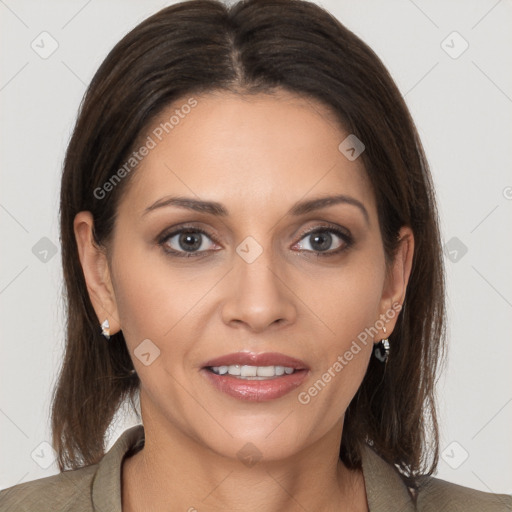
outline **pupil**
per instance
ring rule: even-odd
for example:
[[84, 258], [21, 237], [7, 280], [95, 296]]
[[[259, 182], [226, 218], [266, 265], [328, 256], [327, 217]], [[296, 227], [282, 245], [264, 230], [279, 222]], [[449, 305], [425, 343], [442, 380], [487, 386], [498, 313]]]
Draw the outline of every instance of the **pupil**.
[[[311, 244], [314, 249], [320, 251], [329, 249], [330, 246], [332, 241], [332, 236], [328, 233], [320, 233], [322, 234], [317, 234], [311, 235], [312, 237], [312, 244]], [[315, 244], [317, 244], [317, 247], [315, 247]]]

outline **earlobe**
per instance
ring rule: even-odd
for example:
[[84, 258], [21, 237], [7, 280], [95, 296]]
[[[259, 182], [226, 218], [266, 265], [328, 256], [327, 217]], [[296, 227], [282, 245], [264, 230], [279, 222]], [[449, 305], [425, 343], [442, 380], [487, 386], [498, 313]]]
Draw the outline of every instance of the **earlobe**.
[[94, 221], [91, 212], [87, 211], [82, 211], [75, 216], [74, 223], [74, 231], [80, 260], [90, 299], [98, 318], [98, 326], [102, 325], [107, 319], [109, 324], [109, 335], [116, 334], [121, 328], [118, 316], [118, 312], [105, 250], [99, 247], [95, 242], [93, 236]]

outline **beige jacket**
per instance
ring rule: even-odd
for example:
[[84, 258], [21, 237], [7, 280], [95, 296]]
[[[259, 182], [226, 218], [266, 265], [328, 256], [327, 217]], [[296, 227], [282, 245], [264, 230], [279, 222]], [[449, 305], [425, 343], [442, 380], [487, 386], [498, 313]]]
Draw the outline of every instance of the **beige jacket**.
[[[121, 512], [121, 468], [123, 457], [143, 444], [144, 438], [144, 429], [141, 424], [124, 431], [115, 443], [98, 464], [13, 486], [0, 492], [0, 512]], [[370, 512], [411, 512], [417, 510], [423, 512], [499, 512], [512, 511], [512, 496], [501, 494], [493, 494], [481, 492], [433, 478], [426, 478], [419, 493], [416, 508], [407, 488], [403, 483], [397, 471], [378, 456], [368, 446], [363, 454], [363, 473]]]

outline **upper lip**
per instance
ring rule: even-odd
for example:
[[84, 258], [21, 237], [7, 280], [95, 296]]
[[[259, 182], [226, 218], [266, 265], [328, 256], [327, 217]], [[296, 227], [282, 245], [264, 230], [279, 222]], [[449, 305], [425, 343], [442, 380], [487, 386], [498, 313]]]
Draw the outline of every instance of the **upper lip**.
[[280, 366], [293, 368], [297, 370], [302, 369], [310, 369], [303, 361], [280, 353], [270, 352], [264, 353], [242, 352], [237, 352], [235, 353], [227, 354], [207, 361], [201, 366], [206, 367], [212, 367], [236, 365], [261, 366]]

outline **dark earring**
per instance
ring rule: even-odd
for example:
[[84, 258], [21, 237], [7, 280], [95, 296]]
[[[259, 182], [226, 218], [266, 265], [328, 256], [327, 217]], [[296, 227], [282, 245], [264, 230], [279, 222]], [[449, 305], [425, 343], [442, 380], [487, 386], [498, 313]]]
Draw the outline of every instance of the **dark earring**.
[[[374, 345], [374, 353], [376, 358], [385, 363], [388, 359], [390, 346], [389, 340], [390, 339], [386, 338], [381, 340], [381, 341]], [[385, 327], [382, 328], [385, 334], [387, 332]]]
[[[386, 362], [388, 358], [390, 346], [388, 337], [373, 345], [375, 346], [373, 351], [377, 359], [382, 362]], [[386, 328], [387, 327], [383, 326], [383, 331], [385, 335], [387, 332]]]
[[389, 354], [390, 344], [388, 338], [382, 340], [374, 345], [374, 353], [376, 358], [382, 362], [386, 362], [388, 358]]

